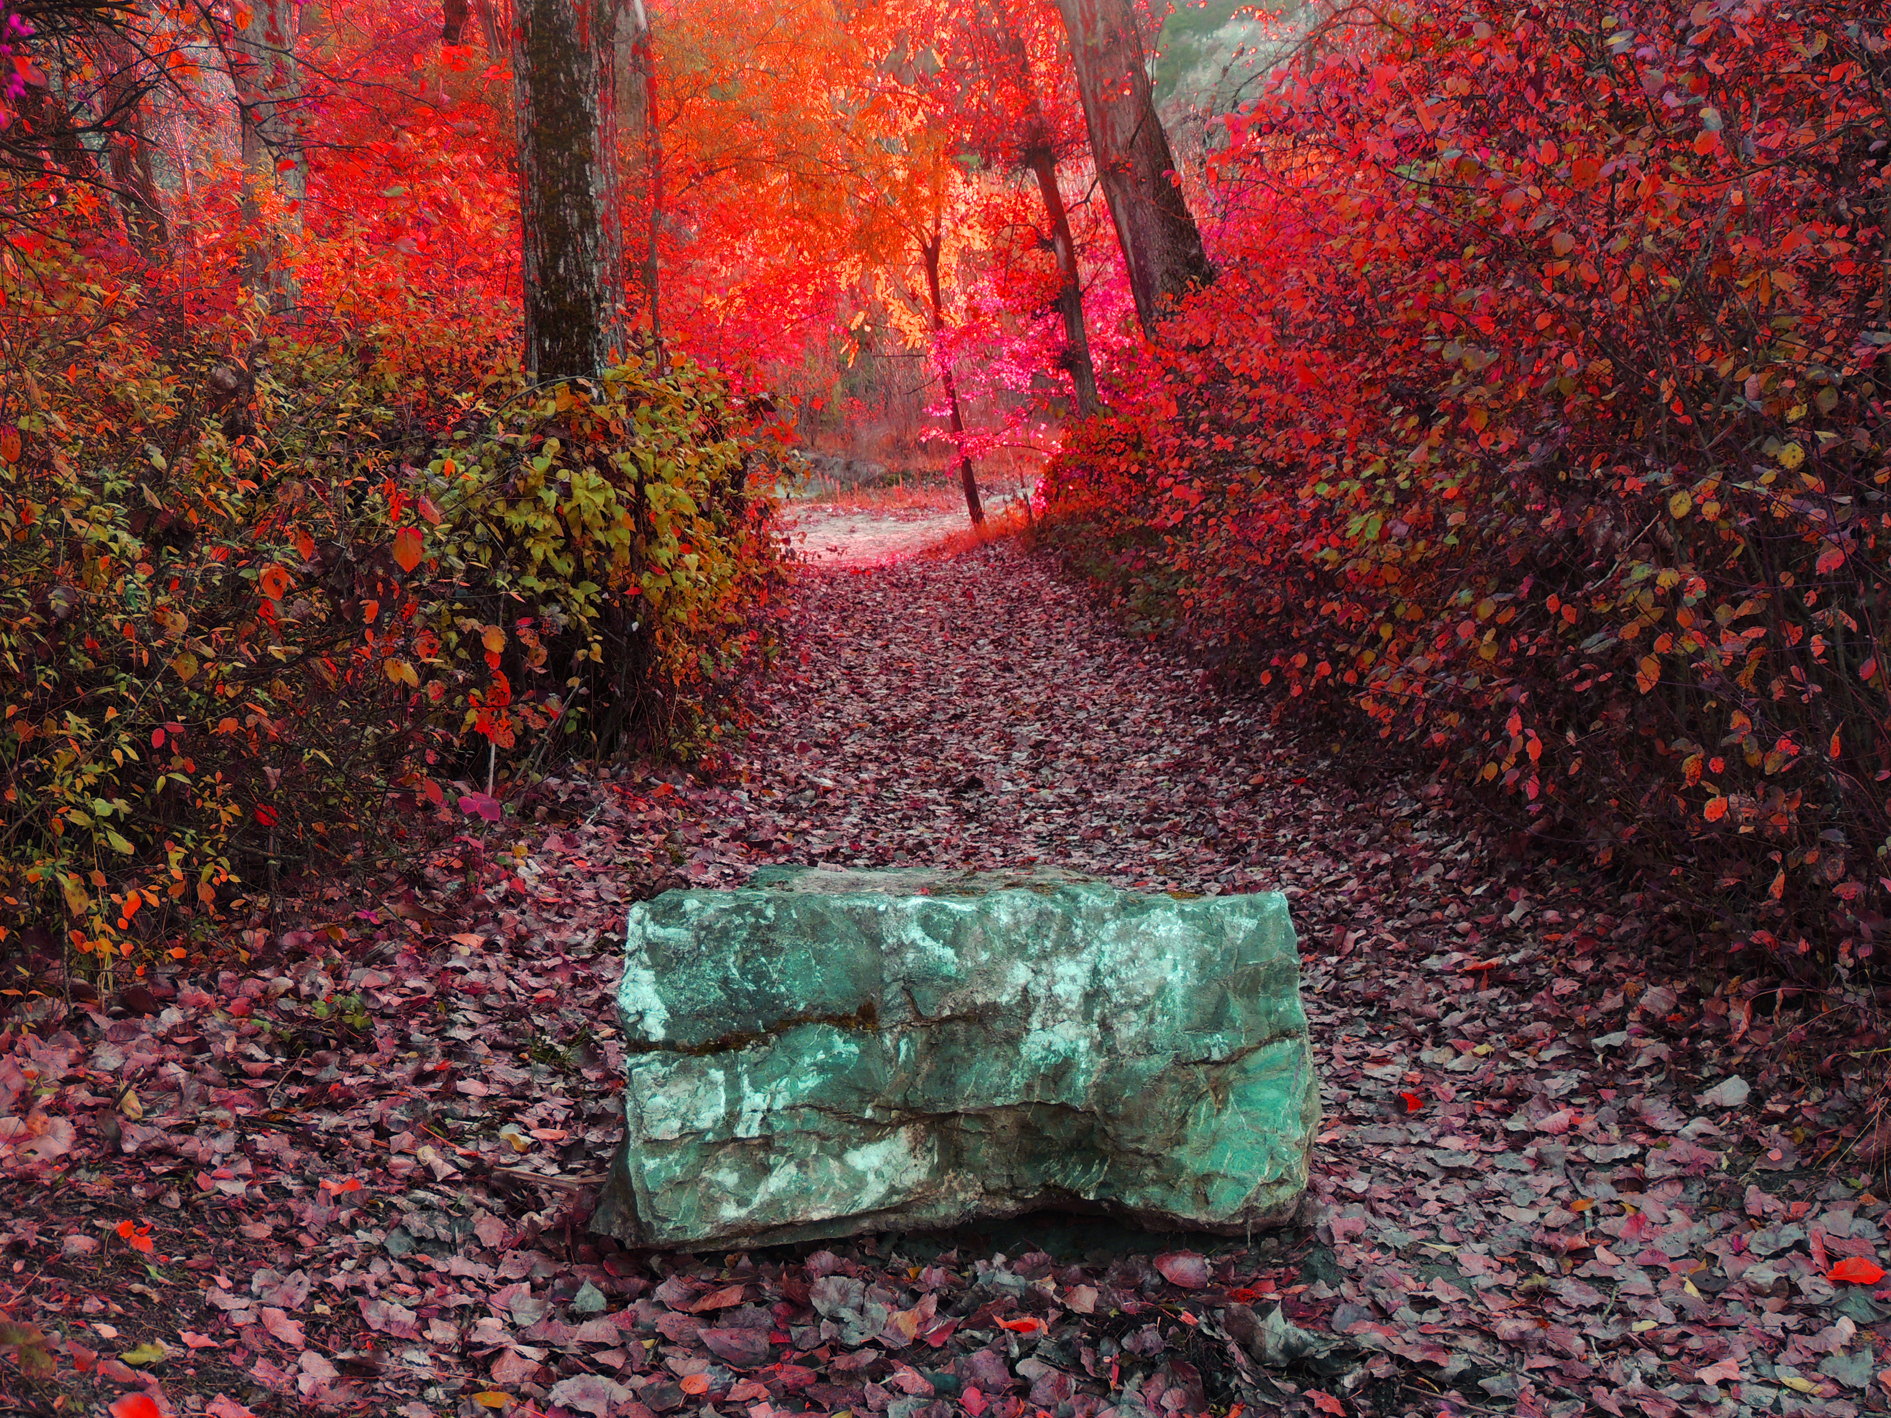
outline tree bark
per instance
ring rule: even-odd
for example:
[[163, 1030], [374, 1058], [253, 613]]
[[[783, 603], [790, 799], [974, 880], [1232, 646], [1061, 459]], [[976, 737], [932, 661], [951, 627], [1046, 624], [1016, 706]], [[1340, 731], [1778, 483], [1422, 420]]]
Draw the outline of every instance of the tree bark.
[[153, 166], [153, 144], [146, 119], [147, 107], [145, 86], [140, 83], [141, 55], [117, 31], [101, 26], [99, 40], [107, 69], [100, 85], [106, 112], [114, 130], [108, 137], [110, 162], [115, 193], [132, 239], [147, 265], [167, 263], [171, 253], [169, 227]]
[[[625, 174], [625, 258], [630, 279], [635, 281], [636, 304], [647, 316], [651, 357], [660, 370], [663, 364], [660, 331], [658, 245], [662, 206], [661, 151], [655, 88], [654, 34], [643, 0], [634, 0], [618, 12], [616, 94], [620, 170]], [[638, 213], [642, 213], [642, 260], [632, 258], [630, 231]]]
[[1172, 303], [1215, 278], [1200, 235], [1174, 174], [1176, 164], [1155, 110], [1145, 57], [1129, 0], [1056, 0], [1069, 37], [1096, 168], [1127, 265], [1139, 321], [1150, 334]]
[[1061, 362], [1072, 379], [1077, 413], [1084, 418], [1096, 413], [1100, 403], [1084, 320], [1081, 278], [1067, 213], [1058, 183], [1056, 160], [1047, 142], [1029, 149], [1029, 163], [1036, 177], [1051, 226], [1051, 241], [1061, 278], [1057, 300], [1065, 331], [1065, 346]]
[[935, 343], [935, 355], [948, 405], [950, 431], [959, 462], [961, 480], [970, 520], [975, 527], [985, 520], [974, 468], [965, 447], [965, 431], [951, 358], [938, 346], [937, 337], [944, 334], [946, 325], [940, 268], [944, 241], [943, 233], [936, 228], [920, 246], [925, 267]]
[[623, 286], [621, 209], [616, 157], [615, 49], [619, 0], [516, 0], [513, 57], [523, 247], [525, 366], [534, 377], [546, 379], [596, 375], [621, 357]]
[[[269, 222], [274, 229], [260, 231], [247, 259], [247, 282], [251, 290], [279, 309], [294, 304], [298, 294], [293, 275], [281, 264], [282, 234], [300, 231], [307, 184], [307, 169], [298, 107], [302, 99], [296, 49], [300, 6], [293, 0], [257, 0], [245, 10], [249, 23], [233, 31], [232, 78], [238, 101], [244, 175], [241, 204], [245, 222], [257, 227]], [[283, 204], [279, 214], [265, 213], [261, 194], [272, 191]]]

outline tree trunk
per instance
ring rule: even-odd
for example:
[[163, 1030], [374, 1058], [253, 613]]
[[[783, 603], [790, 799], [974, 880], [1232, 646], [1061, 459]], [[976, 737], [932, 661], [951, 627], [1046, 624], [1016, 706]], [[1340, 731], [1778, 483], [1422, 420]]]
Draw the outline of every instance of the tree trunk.
[[[281, 263], [282, 234], [300, 232], [308, 172], [298, 109], [302, 99], [296, 49], [300, 5], [294, 0], [259, 0], [236, 13], [248, 15], [248, 24], [233, 31], [232, 76], [239, 107], [243, 167], [242, 210], [245, 222], [260, 229], [247, 261], [247, 285], [277, 309], [293, 305], [298, 295], [295, 280]], [[281, 207], [266, 212], [262, 195], [272, 192]]]
[[1077, 413], [1084, 418], [1094, 414], [1100, 405], [1084, 319], [1081, 279], [1067, 213], [1058, 184], [1056, 162], [1048, 144], [1034, 148], [1029, 155], [1031, 168], [1037, 179], [1051, 227], [1051, 239], [1061, 279], [1057, 299], [1065, 331], [1065, 348], [1060, 361], [1072, 379]]
[[1213, 280], [1214, 272], [1174, 174], [1175, 161], [1155, 110], [1143, 49], [1129, 0], [1056, 0], [1069, 37], [1095, 163], [1127, 265], [1139, 320], [1145, 332], [1151, 332], [1170, 304]]
[[936, 337], [944, 334], [946, 327], [940, 268], [944, 235], [936, 229], [922, 247], [935, 340], [935, 355], [947, 400], [951, 435], [958, 457], [962, 485], [971, 522], [976, 526], [985, 520], [974, 469], [965, 447], [965, 433], [955, 376], [950, 357], [938, 347]]
[[1084, 319], [1081, 276], [1068, 217], [1057, 178], [1057, 155], [1031, 73], [1028, 48], [1002, 4], [989, 14], [980, 7], [981, 21], [995, 27], [1023, 99], [1020, 148], [1024, 161], [1036, 178], [1051, 230], [1051, 242], [1060, 277], [1057, 304], [1065, 330], [1065, 346], [1058, 361], [1072, 379], [1077, 415], [1088, 418], [1100, 405]]
[[525, 365], [534, 378], [548, 379], [595, 375], [621, 357], [623, 284], [621, 214], [616, 160], [615, 41], [619, 0], [516, 0], [513, 61], [523, 244]]
[[[659, 312], [658, 236], [661, 217], [661, 151], [655, 88], [654, 38], [643, 0], [634, 0], [619, 12], [616, 61], [616, 98], [620, 167], [625, 175], [625, 257], [630, 279], [635, 281], [636, 306], [647, 316], [651, 357], [660, 370], [662, 363]], [[638, 213], [642, 213], [642, 260], [632, 259], [630, 234]]]
[[476, 12], [489, 55], [496, 61], [501, 53], [497, 32], [496, 19], [492, 0], [444, 0], [442, 19], [442, 39], [445, 44], [458, 45], [466, 43], [465, 28], [468, 21]]
[[110, 67], [100, 83], [106, 113], [112, 117], [114, 130], [109, 139], [110, 166], [115, 192], [130, 235], [146, 264], [159, 265], [168, 261], [171, 253], [169, 227], [153, 166], [154, 149], [147, 122], [147, 91], [138, 83], [141, 58], [133, 46], [114, 30], [101, 25], [99, 38], [104, 57]]

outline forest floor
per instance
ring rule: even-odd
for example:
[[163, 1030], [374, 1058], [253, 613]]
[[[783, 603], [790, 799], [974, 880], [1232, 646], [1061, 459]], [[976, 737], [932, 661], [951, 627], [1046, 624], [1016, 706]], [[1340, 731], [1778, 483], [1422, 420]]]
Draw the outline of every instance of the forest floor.
[[[726, 1418], [842, 1413], [910, 1418], [1173, 1418], [1231, 1409], [1317, 1413], [1717, 1414], [1884, 1411], [1891, 1293], [1844, 1280], [1885, 1255], [1885, 1204], [1830, 1155], [1851, 1117], [1777, 1019], [1664, 960], [1621, 888], [1540, 862], [1490, 856], [1422, 785], [1269, 730], [1267, 705], [1222, 697], [1185, 661], [1124, 635], [1045, 557], [1005, 539], [955, 555], [842, 555], [807, 574], [753, 732], [714, 782], [646, 769], [549, 779], [516, 797], [502, 825], [444, 814], [398, 872], [314, 885], [229, 941], [228, 956], [93, 998], [21, 995], [0, 1036], [0, 1113], [26, 1119], [0, 1142], [0, 1343], [0, 1413], [71, 1413], [143, 1393], [161, 1413], [573, 1414]], [[1299, 1223], [1246, 1243], [1041, 1220], [940, 1237], [888, 1236], [730, 1256], [625, 1253], [582, 1229], [595, 1181], [618, 1137], [622, 1046], [611, 1008], [624, 906], [668, 884], [732, 885], [767, 863], [1011, 865], [1035, 858], [1143, 890], [1286, 891], [1302, 938], [1304, 995], [1324, 1080], [1325, 1118]], [[1294, 1363], [1257, 1364], [1239, 1343], [1275, 1307], [1321, 1342]], [[877, 1302], [889, 1319], [878, 1335], [856, 1323]]]

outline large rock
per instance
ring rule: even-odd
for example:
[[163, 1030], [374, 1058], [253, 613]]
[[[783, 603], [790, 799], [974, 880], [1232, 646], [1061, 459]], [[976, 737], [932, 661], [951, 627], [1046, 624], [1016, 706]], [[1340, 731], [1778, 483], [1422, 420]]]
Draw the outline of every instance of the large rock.
[[1237, 1233], [1285, 1220], [1304, 1189], [1319, 1096], [1298, 989], [1298, 957], [1285, 899], [1275, 893], [1237, 896], [1138, 895], [1058, 873], [768, 871], [740, 891], [676, 890], [631, 908], [619, 1005], [627, 1046], [626, 1140], [591, 1225], [636, 1246], [768, 1244], [878, 1230], [928, 1229], [1047, 1206], [1101, 1209], [1153, 1226]]

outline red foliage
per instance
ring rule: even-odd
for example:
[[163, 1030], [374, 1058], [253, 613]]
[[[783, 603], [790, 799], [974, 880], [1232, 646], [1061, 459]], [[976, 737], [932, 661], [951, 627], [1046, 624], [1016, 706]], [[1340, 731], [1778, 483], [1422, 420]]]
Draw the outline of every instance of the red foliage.
[[1296, 701], [1350, 703], [1387, 738], [1493, 789], [1532, 837], [1580, 846], [1693, 903], [1696, 929], [1855, 960], [1881, 931], [1885, 780], [1891, 776], [1879, 610], [1886, 587], [1886, 437], [1878, 362], [1887, 329], [1884, 209], [1885, 23], [1835, 3], [1785, 11], [1740, 0], [1639, 0], [1604, 13], [1564, 0], [1509, 6], [1422, 0], [1396, 28], [1332, 28], [1232, 130], [1217, 166], [1231, 215], [1220, 237], [1221, 282], [1181, 316], [1111, 417], [1073, 432], [1056, 474], [1063, 503], [1112, 528], [1134, 594]]

